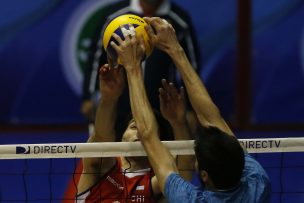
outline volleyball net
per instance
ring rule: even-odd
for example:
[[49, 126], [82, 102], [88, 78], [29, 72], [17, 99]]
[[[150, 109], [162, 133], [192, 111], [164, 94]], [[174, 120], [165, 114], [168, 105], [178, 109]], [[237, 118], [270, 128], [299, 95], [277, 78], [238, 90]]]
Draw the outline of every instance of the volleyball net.
[[[0, 202], [74, 202], [75, 194], [79, 177], [82, 171], [80, 158], [91, 157], [124, 157], [147, 156], [140, 142], [109, 142], [107, 143], [70, 143], [36, 144], [0, 145], [0, 181]], [[272, 138], [250, 139], [239, 139], [239, 141], [253, 157], [257, 159], [266, 170], [272, 182], [272, 202], [285, 202], [285, 199], [294, 199], [297, 203], [299, 198], [304, 198], [304, 137], [298, 138]], [[186, 141], [163, 141], [173, 155], [193, 155], [194, 140]], [[194, 170], [192, 169], [182, 169], [185, 170]]]

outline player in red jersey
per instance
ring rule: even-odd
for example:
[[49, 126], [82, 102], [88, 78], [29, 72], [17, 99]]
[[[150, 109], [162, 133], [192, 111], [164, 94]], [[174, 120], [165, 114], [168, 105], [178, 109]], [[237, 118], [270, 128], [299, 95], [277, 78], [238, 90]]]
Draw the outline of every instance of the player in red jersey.
[[[147, 157], [128, 157], [104, 158], [83, 158], [83, 170], [78, 184], [76, 201], [77, 203], [102, 202], [108, 203], [131, 202], [154, 202], [161, 201], [161, 194], [157, 180], [150, 168], [150, 165]], [[124, 75], [124, 71], [122, 67], [112, 67], [111, 59], [108, 59], [109, 64], [104, 65], [100, 70], [100, 80], [99, 84], [100, 88], [100, 92], [102, 96], [97, 110], [95, 122], [95, 134], [91, 135], [88, 142], [115, 142], [115, 127], [117, 102], [125, 86]], [[165, 119], [156, 114], [159, 125], [160, 138], [164, 140], [171, 134], [173, 129], [175, 139], [189, 139], [189, 135], [185, 120], [185, 115], [184, 94], [183, 89], [179, 91], [175, 88], [173, 84], [162, 80], [163, 88], [160, 88], [160, 96], [161, 112]], [[129, 142], [139, 141], [137, 128], [134, 119], [130, 119], [122, 136], [122, 141]], [[178, 163], [186, 165], [185, 158], [181, 157]], [[166, 120], [170, 121], [166, 126]]]

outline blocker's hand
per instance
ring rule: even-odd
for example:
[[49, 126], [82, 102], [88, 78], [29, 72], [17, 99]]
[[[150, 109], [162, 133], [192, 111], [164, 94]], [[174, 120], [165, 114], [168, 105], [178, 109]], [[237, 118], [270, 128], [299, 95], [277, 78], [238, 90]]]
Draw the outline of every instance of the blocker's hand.
[[120, 59], [122, 64], [127, 71], [131, 70], [134, 68], [139, 67], [136, 65], [140, 65], [141, 61], [144, 57], [145, 52], [145, 48], [144, 41], [142, 36], [136, 37], [134, 26], [129, 24], [129, 28], [130, 28], [128, 32], [126, 32], [124, 27], [121, 27], [122, 32], [124, 36], [125, 40], [122, 40], [117, 34], [113, 33], [113, 35], [114, 39], [119, 43], [117, 44], [113, 42], [112, 40], [111, 45], [115, 50], [117, 54]]
[[168, 83], [164, 78], [162, 81], [162, 88], [159, 88], [159, 92], [160, 108], [162, 114], [165, 119], [169, 121], [169, 122], [173, 127], [175, 124], [179, 124], [185, 122], [186, 118], [186, 109], [185, 102], [184, 89], [182, 86], [179, 91], [173, 83]]
[[159, 49], [168, 53], [170, 50], [175, 49], [179, 46], [179, 43], [176, 36], [175, 31], [172, 25], [165, 20], [158, 17], [144, 17], [144, 19], [149, 25], [145, 27], [146, 30], [151, 40], [153, 45]]

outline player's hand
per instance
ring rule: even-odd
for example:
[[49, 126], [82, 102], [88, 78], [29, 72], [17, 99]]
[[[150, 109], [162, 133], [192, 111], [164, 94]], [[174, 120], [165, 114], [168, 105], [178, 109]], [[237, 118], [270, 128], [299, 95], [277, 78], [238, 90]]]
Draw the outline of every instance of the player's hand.
[[186, 109], [185, 104], [184, 89], [182, 86], [179, 91], [173, 83], [168, 83], [164, 78], [162, 81], [162, 88], [159, 88], [159, 92], [160, 108], [162, 114], [165, 119], [168, 120], [171, 125], [178, 124], [186, 121]]
[[123, 91], [125, 84], [124, 74], [123, 69], [120, 65], [114, 68], [109, 66], [109, 64], [105, 64], [100, 68], [99, 73], [99, 87], [102, 98], [107, 99], [111, 99], [115, 100], [119, 98]]
[[137, 38], [136, 35], [135, 30], [133, 26], [129, 24], [129, 32], [125, 32], [122, 30], [126, 28], [121, 27], [125, 40], [122, 40], [117, 34], [113, 33], [113, 35], [112, 35], [117, 42], [119, 44], [115, 44], [112, 40], [111, 45], [115, 50], [124, 68], [128, 71], [133, 69], [139, 67], [141, 62], [144, 57], [145, 51], [145, 47], [143, 37], [141, 36]]
[[148, 34], [149, 35], [153, 45], [163, 51], [167, 52], [167, 53], [171, 50], [176, 49], [180, 46], [178, 41], [176, 35], [175, 31], [172, 25], [165, 20], [158, 17], [144, 17], [144, 19], [149, 25], [145, 27], [146, 30]]

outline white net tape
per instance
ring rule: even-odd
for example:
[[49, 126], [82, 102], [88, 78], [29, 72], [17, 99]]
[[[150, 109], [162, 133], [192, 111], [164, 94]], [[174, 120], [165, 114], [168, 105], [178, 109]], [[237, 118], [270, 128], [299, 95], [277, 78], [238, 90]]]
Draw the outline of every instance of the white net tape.
[[[66, 143], [44, 144], [29, 144], [7, 145], [0, 145], [0, 159], [26, 159], [49, 158], [70, 158], [93, 157], [113, 157], [122, 156], [126, 157], [133, 156], [147, 156], [140, 142], [107, 142], [105, 143]], [[272, 138], [250, 139], [239, 139], [239, 142], [246, 148], [249, 153], [262, 153], [285, 152], [304, 152], [304, 137], [299, 138]], [[194, 144], [194, 140], [189, 140], [185, 141], [162, 141], [170, 150], [173, 155], [189, 155], [194, 154], [193, 148]]]

